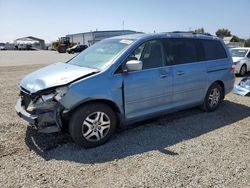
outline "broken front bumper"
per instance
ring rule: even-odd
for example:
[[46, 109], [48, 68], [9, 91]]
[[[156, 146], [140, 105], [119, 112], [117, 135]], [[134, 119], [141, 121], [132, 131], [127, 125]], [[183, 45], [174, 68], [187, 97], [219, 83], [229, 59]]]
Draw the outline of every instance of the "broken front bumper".
[[16, 104], [15, 109], [18, 115], [29, 123], [29, 125], [30, 125], [35, 128], [40, 132], [46, 133], [59, 132], [61, 129], [61, 120], [56, 110], [52, 111], [48, 111], [36, 113], [32, 114], [26, 111], [22, 105], [21, 100], [22, 99], [19, 99]]

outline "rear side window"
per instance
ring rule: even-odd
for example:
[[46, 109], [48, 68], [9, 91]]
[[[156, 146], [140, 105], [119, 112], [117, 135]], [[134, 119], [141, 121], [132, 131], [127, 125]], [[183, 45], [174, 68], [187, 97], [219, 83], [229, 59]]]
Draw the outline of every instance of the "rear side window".
[[183, 64], [196, 62], [199, 61], [200, 61], [201, 55], [200, 53], [199, 55], [198, 45], [197, 41], [193, 39], [183, 38], [171, 38], [167, 39], [164, 39], [165, 55], [167, 63], [173, 65]]
[[227, 54], [226, 54], [225, 50], [220, 41], [214, 40], [202, 40], [203, 50], [204, 48], [205, 59], [208, 60], [213, 60], [227, 58]]

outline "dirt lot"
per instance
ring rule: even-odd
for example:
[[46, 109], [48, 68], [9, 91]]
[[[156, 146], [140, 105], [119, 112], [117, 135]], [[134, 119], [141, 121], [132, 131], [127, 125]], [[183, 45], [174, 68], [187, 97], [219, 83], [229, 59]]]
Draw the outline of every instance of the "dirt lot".
[[3, 66], [11, 66], [24, 65], [28, 65], [41, 64], [39, 65], [46, 64], [50, 64], [56, 62], [64, 62], [74, 57], [74, 55], [65, 53], [66, 54], [61, 54], [56, 51], [0, 51], [0, 67]]
[[[216, 112], [205, 113], [196, 108], [164, 116], [153, 120], [138, 124], [126, 130], [116, 133], [108, 143], [97, 148], [87, 150], [80, 148], [73, 143], [67, 134], [54, 134], [50, 135], [39, 134], [27, 127], [27, 123], [18, 117], [13, 109], [18, 97], [18, 91], [17, 84], [24, 75], [45, 65], [31, 65], [36, 60], [45, 62], [50, 59], [49, 63], [69, 59], [72, 55], [60, 54], [53, 54], [57, 52], [34, 52], [30, 54], [26, 52], [19, 52], [10, 54], [6, 52], [0, 53], [0, 106], [0, 187], [250, 187], [250, 98], [229, 94]], [[5, 61], [11, 56], [11, 63]]]

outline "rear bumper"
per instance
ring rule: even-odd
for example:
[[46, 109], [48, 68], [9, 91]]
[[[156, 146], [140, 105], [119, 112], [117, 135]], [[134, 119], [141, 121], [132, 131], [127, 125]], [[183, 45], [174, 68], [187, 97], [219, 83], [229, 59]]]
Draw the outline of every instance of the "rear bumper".
[[55, 112], [51, 111], [33, 114], [31, 114], [25, 110], [21, 104], [21, 99], [19, 99], [16, 104], [15, 107], [15, 109], [19, 117], [20, 117], [29, 123], [29, 124], [40, 132], [46, 133], [59, 132], [60, 130], [59, 126], [56, 120], [56, 117]]

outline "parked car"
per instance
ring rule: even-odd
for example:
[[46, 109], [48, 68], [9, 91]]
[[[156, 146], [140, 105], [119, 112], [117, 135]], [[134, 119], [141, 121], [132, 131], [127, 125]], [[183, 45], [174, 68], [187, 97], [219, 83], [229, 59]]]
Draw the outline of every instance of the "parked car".
[[0, 46], [0, 50], [6, 50], [6, 47], [2, 45]]
[[17, 49], [20, 50], [31, 50], [32, 46], [31, 44], [20, 43], [18, 44], [17, 45]]
[[243, 76], [248, 72], [246, 71], [250, 71], [250, 48], [245, 48], [239, 47], [241, 48], [233, 48], [230, 50], [233, 60], [235, 67], [235, 73], [240, 75]]
[[114, 132], [117, 127], [123, 127], [132, 123], [176, 111], [192, 107], [199, 106], [205, 111], [210, 112], [216, 110], [227, 93], [233, 89], [235, 76], [230, 53], [221, 39], [213, 36], [203, 34], [174, 32], [159, 34], [138, 34], [121, 36], [103, 40], [90, 47], [66, 63], [59, 63], [53, 64], [27, 75], [20, 83], [20, 98], [15, 107], [18, 115], [42, 132], [52, 132], [64, 130], [68, 130], [75, 143], [85, 147], [94, 147], [106, 142]]
[[72, 54], [76, 52], [81, 52], [87, 48], [89, 47], [86, 45], [76, 45], [72, 47], [67, 49], [67, 52], [70, 54]]
[[244, 78], [237, 84], [235, 86], [233, 90], [233, 93], [243, 96], [250, 96], [250, 77], [246, 77]]

